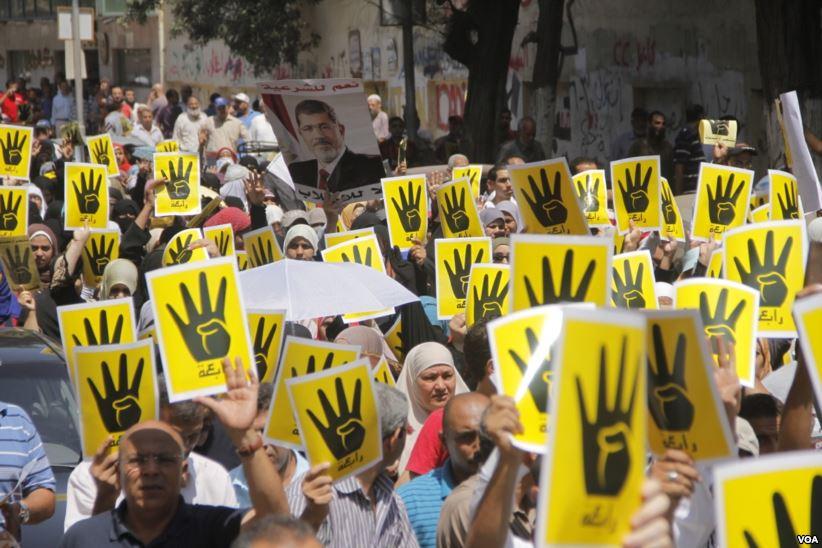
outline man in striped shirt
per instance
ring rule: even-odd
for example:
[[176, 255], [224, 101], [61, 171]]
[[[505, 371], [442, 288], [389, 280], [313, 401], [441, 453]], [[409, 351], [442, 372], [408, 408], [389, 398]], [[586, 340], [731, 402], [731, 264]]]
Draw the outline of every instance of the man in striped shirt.
[[376, 382], [374, 388], [380, 416], [380, 423], [383, 442], [383, 458], [380, 463], [354, 477], [350, 477], [332, 484], [332, 478], [325, 473], [329, 465], [325, 463], [315, 466], [304, 475], [294, 478], [286, 491], [291, 514], [311, 524], [316, 532], [317, 539], [325, 546], [344, 548], [369, 547], [414, 548], [418, 545], [402, 500], [393, 488], [393, 482], [386, 472], [387, 468], [397, 462], [404, 448], [406, 435], [408, 406], [405, 395], [395, 388]]
[[33, 423], [24, 410], [17, 406], [0, 402], [0, 508], [3, 517], [0, 527], [0, 536], [4, 530], [19, 538], [21, 524], [34, 524], [44, 521], [53, 515], [55, 507], [55, 480], [47, 457], [44, 451], [40, 437]]
[[695, 192], [698, 180], [699, 167], [701, 162], [707, 161], [699, 139], [698, 128], [699, 121], [706, 116], [702, 105], [690, 105], [686, 110], [686, 125], [680, 129], [675, 139], [674, 148], [674, 170], [675, 178], [673, 191], [676, 196], [688, 192]]
[[475, 473], [488, 453], [481, 450], [479, 431], [482, 414], [490, 403], [488, 396], [475, 392], [470, 392], [452, 397], [444, 408], [443, 427], [440, 437], [448, 452], [449, 458], [444, 465], [414, 479], [396, 489], [405, 504], [411, 524], [421, 548], [435, 548], [437, 544], [436, 533], [443, 501], [451, 492], [453, 488]]

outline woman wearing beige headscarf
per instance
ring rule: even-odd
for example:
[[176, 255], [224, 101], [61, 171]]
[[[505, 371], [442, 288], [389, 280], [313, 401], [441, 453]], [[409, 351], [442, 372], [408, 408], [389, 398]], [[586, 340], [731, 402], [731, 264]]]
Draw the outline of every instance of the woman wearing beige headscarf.
[[403, 472], [423, 424], [430, 414], [437, 409], [444, 407], [450, 398], [457, 394], [468, 392], [468, 388], [461, 378], [454, 364], [453, 357], [448, 348], [438, 342], [427, 342], [416, 345], [406, 356], [404, 366], [397, 380], [397, 388], [406, 394], [409, 404], [408, 423], [412, 430], [406, 439], [406, 443], [401, 457], [399, 471]]
[[353, 345], [358, 345], [361, 349], [361, 356], [369, 358], [372, 368], [377, 366], [381, 358], [385, 358], [389, 365], [393, 368], [397, 362], [395, 357], [380, 331], [376, 328], [361, 325], [349, 327], [340, 332], [334, 341], [335, 343]]
[[138, 277], [138, 269], [131, 261], [124, 259], [115, 259], [107, 264], [103, 273], [100, 289], [99, 300], [106, 300], [132, 296], [137, 287]]

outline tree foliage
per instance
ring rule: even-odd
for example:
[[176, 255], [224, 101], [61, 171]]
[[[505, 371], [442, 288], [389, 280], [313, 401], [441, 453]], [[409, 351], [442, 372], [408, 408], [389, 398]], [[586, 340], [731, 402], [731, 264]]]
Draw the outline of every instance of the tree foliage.
[[[300, 9], [321, 0], [169, 0], [167, 4], [174, 17], [173, 35], [186, 35], [196, 44], [201, 45], [211, 40], [218, 39], [224, 41], [233, 53], [244, 58], [252, 64], [256, 74], [269, 71], [284, 63], [296, 64], [299, 52], [318, 45], [321, 36], [311, 31]], [[129, 0], [128, 18], [143, 23], [151, 11], [160, 8], [162, 0]]]

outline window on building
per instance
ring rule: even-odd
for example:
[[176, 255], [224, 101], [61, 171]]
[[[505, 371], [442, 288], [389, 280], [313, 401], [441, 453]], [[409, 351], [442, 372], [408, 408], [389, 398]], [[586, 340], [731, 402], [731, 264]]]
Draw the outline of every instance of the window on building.
[[121, 85], [142, 86], [149, 86], [151, 81], [151, 49], [114, 49], [114, 76], [115, 82]]
[[[56, 17], [57, 9], [58, 6], [71, 6], [71, 0], [0, 0], [0, 20], [40, 19]], [[95, 0], [79, 0], [80, 7], [95, 7]]]

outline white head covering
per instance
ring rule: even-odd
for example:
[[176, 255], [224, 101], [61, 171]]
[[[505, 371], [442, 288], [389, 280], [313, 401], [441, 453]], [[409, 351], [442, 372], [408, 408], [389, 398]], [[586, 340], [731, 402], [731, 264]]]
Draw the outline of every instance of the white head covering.
[[319, 240], [317, 233], [311, 226], [304, 224], [298, 224], [291, 227], [286, 234], [283, 246], [284, 250], [287, 249], [292, 240], [297, 237], [301, 237], [307, 240], [317, 252], [318, 248]]
[[270, 225], [276, 222], [281, 224], [283, 219], [284, 214], [283, 210], [278, 206], [274, 204], [266, 205], [265, 211], [266, 217], [266, 222]]
[[23, 186], [28, 190], [29, 200], [31, 195], [35, 195], [40, 198], [41, 204], [39, 210], [40, 215], [41, 219], [45, 220], [46, 213], [47, 207], [46, 201], [44, 197], [40, 188], [34, 184], [30, 183]]
[[454, 371], [456, 382], [454, 395], [469, 391], [455, 367], [452, 354], [448, 348], [438, 342], [427, 342], [416, 345], [406, 356], [403, 368], [397, 380], [397, 388], [406, 395], [409, 403], [408, 423], [413, 429], [406, 439], [405, 447], [400, 460], [400, 472], [404, 471], [422, 426], [432, 411], [426, 408], [423, 402], [421, 393], [416, 381], [420, 374], [428, 368], [439, 365], [449, 365]]
[[244, 180], [249, 176], [250, 171], [242, 165], [235, 164], [231, 164], [226, 171], [224, 180], [219, 192], [222, 198], [233, 196], [239, 198], [243, 203], [247, 210], [247, 199], [245, 189]]

